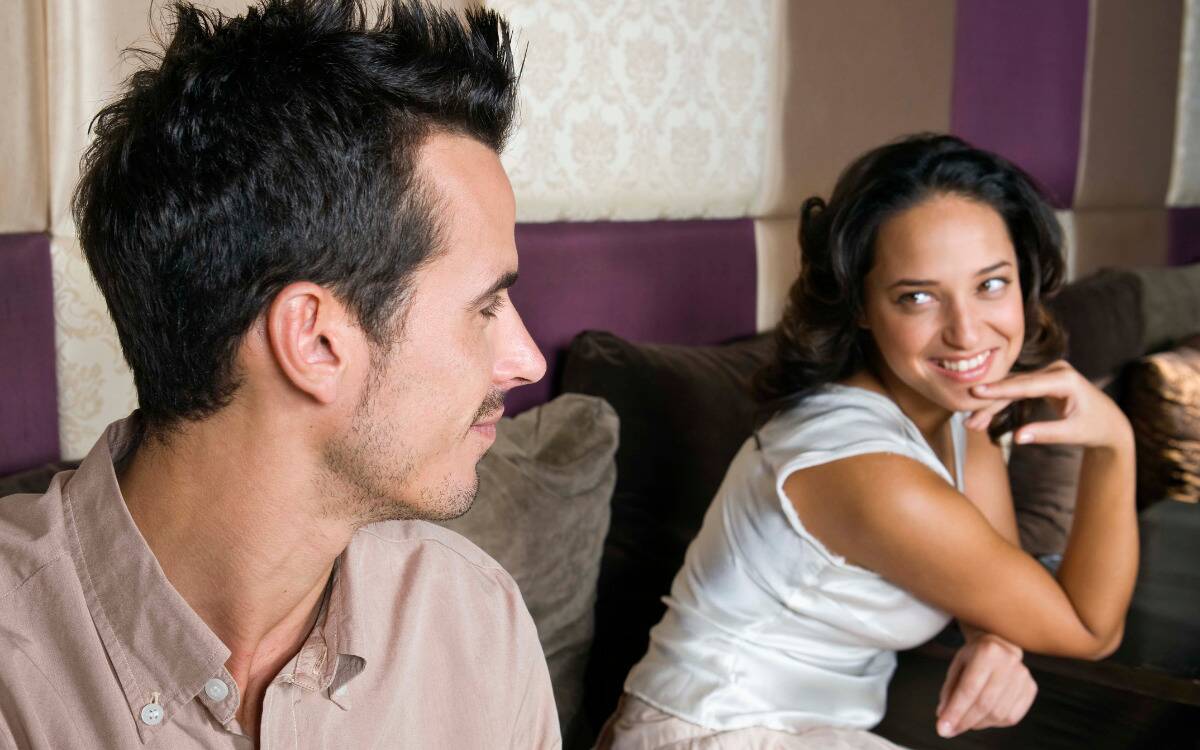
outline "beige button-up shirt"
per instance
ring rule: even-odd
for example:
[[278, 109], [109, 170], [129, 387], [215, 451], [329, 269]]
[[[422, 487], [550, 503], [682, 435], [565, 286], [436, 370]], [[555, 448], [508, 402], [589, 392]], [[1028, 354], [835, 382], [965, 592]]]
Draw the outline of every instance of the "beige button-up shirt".
[[[224, 665], [231, 653], [171, 585], [126, 509], [112, 464], [128, 449], [133, 425], [127, 420], [112, 424], [77, 471], [58, 474], [46, 494], [0, 498], [0, 748], [253, 748], [235, 719], [239, 690]], [[424, 522], [387, 522], [360, 529], [338, 561], [317, 624], [299, 652], [271, 683], [262, 702], [261, 748], [357, 748], [473, 749], [560, 747], [559, 729], [546, 665], [533, 623], [514, 582], [497, 563], [459, 535]]]

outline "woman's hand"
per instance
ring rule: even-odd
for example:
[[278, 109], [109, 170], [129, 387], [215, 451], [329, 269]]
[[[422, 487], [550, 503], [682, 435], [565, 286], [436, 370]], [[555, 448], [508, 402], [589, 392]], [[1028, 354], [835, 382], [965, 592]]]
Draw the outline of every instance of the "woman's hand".
[[937, 709], [937, 731], [940, 736], [953, 737], [965, 731], [1011, 726], [1020, 721], [1030, 709], [1037, 692], [1037, 686], [1022, 660], [1023, 650], [996, 635], [980, 632], [958, 651], [952, 661], [942, 688]]
[[1013, 374], [993, 384], [972, 387], [972, 396], [994, 402], [973, 413], [964, 423], [971, 429], [985, 429], [997, 413], [1013, 401], [1031, 398], [1045, 398], [1059, 416], [1056, 420], [1029, 423], [1016, 430], [1013, 438], [1016, 443], [1062, 443], [1097, 448], [1123, 449], [1132, 446], [1132, 431], [1126, 417], [1110, 399], [1066, 362], [1059, 360], [1037, 371]]

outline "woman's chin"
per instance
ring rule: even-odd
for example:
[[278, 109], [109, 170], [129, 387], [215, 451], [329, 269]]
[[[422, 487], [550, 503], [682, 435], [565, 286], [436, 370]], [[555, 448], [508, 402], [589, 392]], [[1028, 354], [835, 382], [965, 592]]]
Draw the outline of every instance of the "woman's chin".
[[977, 398], [971, 394], [971, 389], [974, 385], [951, 384], [953, 385], [940, 384], [933, 392], [928, 394], [929, 400], [939, 407], [951, 412], [973, 412], [984, 408], [994, 403], [992, 400]]

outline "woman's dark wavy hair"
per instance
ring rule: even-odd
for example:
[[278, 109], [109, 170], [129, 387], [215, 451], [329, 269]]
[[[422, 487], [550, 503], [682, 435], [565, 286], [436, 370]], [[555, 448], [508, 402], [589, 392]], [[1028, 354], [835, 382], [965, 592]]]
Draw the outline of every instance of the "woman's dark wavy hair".
[[[756, 378], [756, 389], [767, 410], [773, 412], [800, 401], [821, 385], [841, 380], [866, 367], [872, 344], [871, 333], [861, 328], [864, 279], [873, 266], [877, 233], [887, 219], [937, 194], [958, 195], [990, 206], [1003, 218], [1016, 252], [1025, 319], [1025, 340], [1013, 370], [1026, 371], [1038, 369], [1063, 356], [1066, 336], [1042, 304], [1061, 287], [1064, 271], [1061, 228], [1034, 179], [1008, 161], [949, 135], [919, 134], [873, 149], [853, 161], [839, 178], [828, 204], [818, 197], [809, 198], [802, 206], [800, 227], [801, 271], [789, 292], [784, 314], [775, 336], [776, 354]], [[1018, 401], [997, 415], [988, 431], [994, 439], [1023, 423], [1028, 406]]]
[[169, 6], [171, 37], [161, 52], [141, 52], [148, 64], [132, 76], [118, 99], [102, 109], [91, 125], [96, 137], [86, 154], [73, 208], [85, 257], [105, 298], [136, 385], [141, 412], [150, 434], [163, 434], [182, 420], [202, 418], [225, 406], [238, 388], [235, 354], [245, 332], [285, 285], [303, 280], [326, 286], [351, 310], [378, 351], [394, 340], [413, 272], [440, 252], [437, 202], [416, 168], [422, 143], [433, 133], [463, 134], [500, 152], [514, 116], [517, 81], [507, 23], [493, 11], [471, 8], [462, 17], [421, 0], [387, 0], [372, 19], [363, 0], [259, 0], [241, 16], [229, 17], [177, 0]]

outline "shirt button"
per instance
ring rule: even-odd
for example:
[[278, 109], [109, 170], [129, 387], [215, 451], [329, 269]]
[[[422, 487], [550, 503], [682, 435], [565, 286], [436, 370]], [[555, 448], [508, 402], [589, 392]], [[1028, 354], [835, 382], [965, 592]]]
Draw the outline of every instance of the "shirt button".
[[204, 690], [207, 696], [212, 700], [218, 702], [225, 700], [229, 693], [229, 689], [226, 683], [222, 679], [214, 678], [209, 680], [205, 683]]
[[342, 685], [337, 688], [334, 692], [334, 696], [339, 697], [343, 697], [347, 694], [348, 690], [346, 686]]
[[146, 724], [152, 726], [160, 724], [164, 717], [163, 707], [156, 703], [148, 703], [142, 709], [140, 715], [141, 720]]

